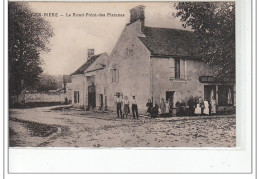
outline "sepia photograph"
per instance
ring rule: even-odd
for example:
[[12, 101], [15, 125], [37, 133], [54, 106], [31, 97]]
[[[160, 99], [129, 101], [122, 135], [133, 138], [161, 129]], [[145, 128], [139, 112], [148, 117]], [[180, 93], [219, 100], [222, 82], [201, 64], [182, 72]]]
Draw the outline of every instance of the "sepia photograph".
[[8, 132], [8, 148], [28, 147], [115, 148], [143, 147], [147, 148], [204, 147], [217, 147], [233, 148], [237, 147], [236, 94], [236, 5], [235, 1], [191, 2], [50, 2], [34, 2], [8, 1], [8, 93], [9, 103]]

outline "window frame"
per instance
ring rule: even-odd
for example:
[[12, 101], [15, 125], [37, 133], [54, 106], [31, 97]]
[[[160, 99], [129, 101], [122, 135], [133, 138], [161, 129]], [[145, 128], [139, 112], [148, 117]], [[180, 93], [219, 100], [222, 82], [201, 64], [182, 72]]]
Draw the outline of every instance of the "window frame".
[[174, 72], [175, 74], [174, 75], [175, 79], [181, 79], [181, 73], [180, 72], [181, 68], [180, 63], [180, 59], [178, 58], [174, 60]]

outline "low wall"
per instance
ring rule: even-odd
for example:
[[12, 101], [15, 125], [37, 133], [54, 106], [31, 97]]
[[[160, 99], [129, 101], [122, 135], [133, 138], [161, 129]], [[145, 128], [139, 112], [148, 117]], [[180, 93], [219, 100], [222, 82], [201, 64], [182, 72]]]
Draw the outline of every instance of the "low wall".
[[25, 96], [25, 102], [64, 102], [65, 100], [65, 95], [62, 93], [26, 93]]

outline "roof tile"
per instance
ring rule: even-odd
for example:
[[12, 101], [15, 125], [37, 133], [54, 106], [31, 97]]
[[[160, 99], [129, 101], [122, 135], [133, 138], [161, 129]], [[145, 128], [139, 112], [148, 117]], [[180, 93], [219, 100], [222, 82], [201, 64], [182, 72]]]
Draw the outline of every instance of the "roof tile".
[[146, 37], [139, 37], [139, 38], [142, 42], [148, 49], [151, 53], [153, 55], [177, 56], [195, 56], [199, 55], [199, 47], [198, 42], [194, 33], [194, 32], [190, 31], [174, 29], [167, 28], [145, 27], [144, 26], [143, 31], [143, 32]]
[[99, 55], [95, 55], [88, 59], [87, 62], [86, 62], [74, 72], [70, 75], [84, 74], [84, 72], [88, 67], [89, 69], [89, 66], [95, 62], [98, 58], [100, 55], [103, 55], [101, 54], [97, 54]]

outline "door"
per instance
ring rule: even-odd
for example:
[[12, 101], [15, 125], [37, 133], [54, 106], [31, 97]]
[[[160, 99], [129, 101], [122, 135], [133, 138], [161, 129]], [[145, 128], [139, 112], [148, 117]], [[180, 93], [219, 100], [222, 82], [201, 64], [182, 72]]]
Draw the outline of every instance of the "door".
[[103, 94], [99, 94], [99, 101], [100, 107], [102, 110], [103, 106]]
[[213, 96], [215, 100], [216, 98], [216, 86], [214, 85], [205, 85], [204, 88], [204, 100], [211, 100], [212, 98]]
[[88, 105], [90, 109], [94, 109], [96, 106], [96, 93], [95, 86], [93, 83], [92, 85], [88, 87]]
[[169, 103], [170, 107], [170, 111], [174, 106], [174, 92], [176, 91], [166, 91], [166, 99]]

